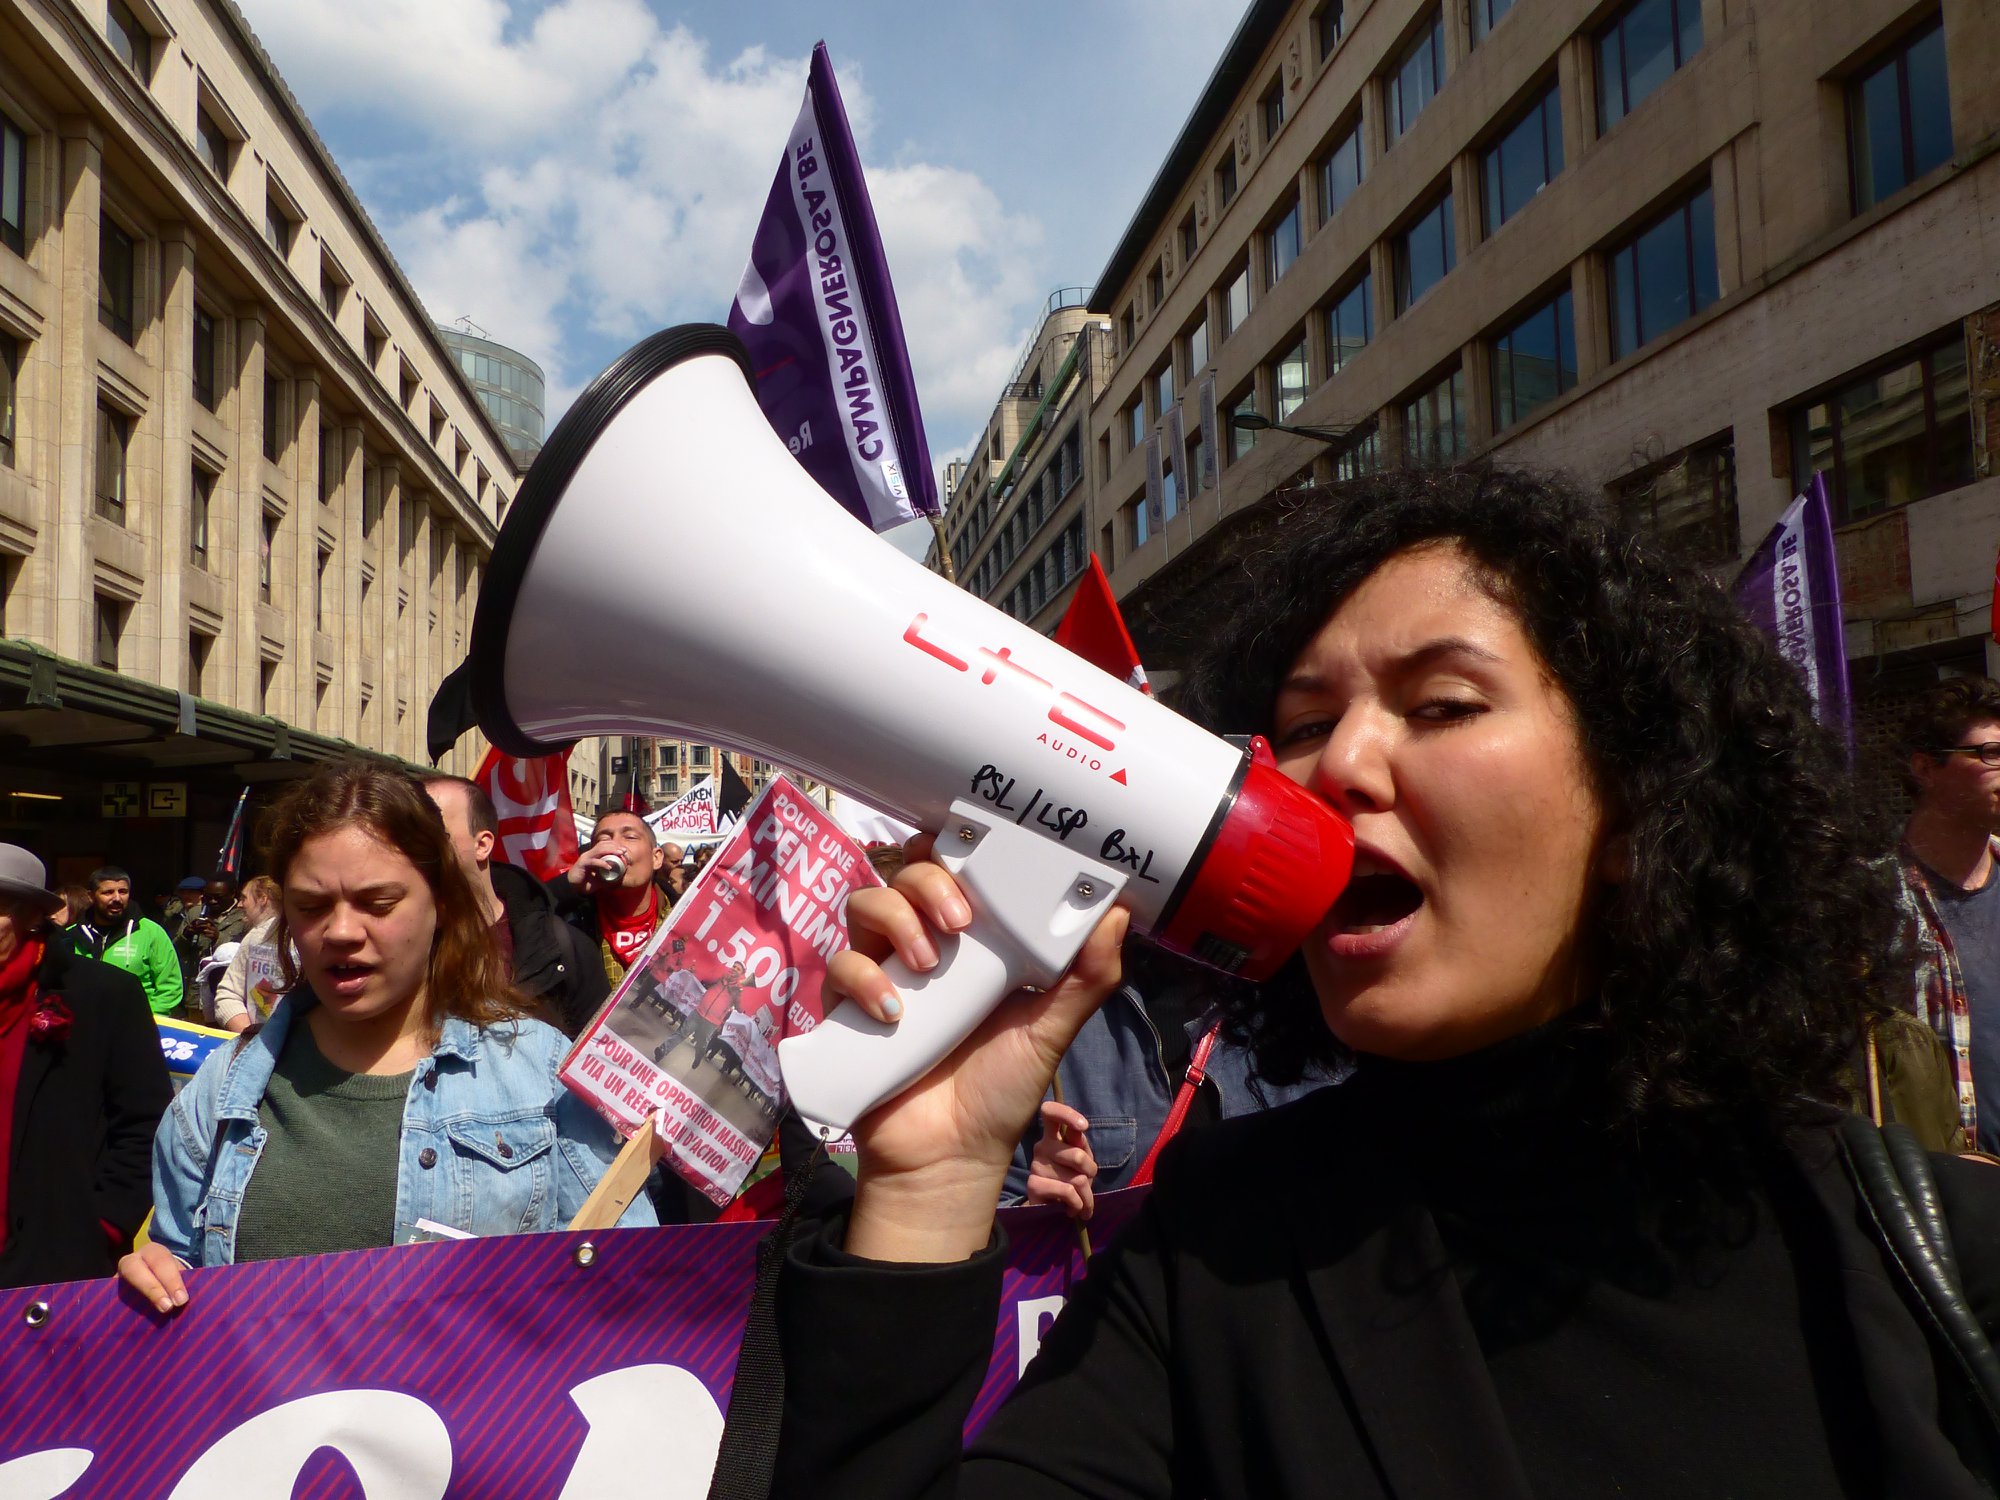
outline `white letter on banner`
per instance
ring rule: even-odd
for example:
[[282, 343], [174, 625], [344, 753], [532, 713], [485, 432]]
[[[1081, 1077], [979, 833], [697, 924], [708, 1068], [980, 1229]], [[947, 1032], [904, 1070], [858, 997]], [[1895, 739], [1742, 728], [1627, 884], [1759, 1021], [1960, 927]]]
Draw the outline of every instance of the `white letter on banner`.
[[333, 1448], [352, 1466], [366, 1500], [442, 1500], [451, 1476], [453, 1456], [450, 1436], [441, 1418], [425, 1403], [407, 1394], [378, 1390], [337, 1390], [286, 1402], [239, 1425], [203, 1453], [172, 1492], [168, 1500], [289, 1500], [306, 1462], [321, 1448]]
[[1048, 1327], [1066, 1303], [1063, 1295], [1052, 1295], [1047, 1297], [1023, 1299], [1017, 1305], [1018, 1379], [1025, 1371], [1037, 1352]]
[[568, 1393], [587, 1423], [587, 1434], [558, 1500], [594, 1500], [631, 1491], [634, 1475], [646, 1475], [646, 1493], [654, 1500], [702, 1500], [709, 1488], [725, 1420], [707, 1388], [689, 1371], [669, 1364], [648, 1364], [615, 1369], [580, 1383]]
[[24, 1455], [0, 1464], [0, 1495], [12, 1500], [58, 1500], [88, 1469], [94, 1457], [91, 1450], [79, 1448], [54, 1448]]

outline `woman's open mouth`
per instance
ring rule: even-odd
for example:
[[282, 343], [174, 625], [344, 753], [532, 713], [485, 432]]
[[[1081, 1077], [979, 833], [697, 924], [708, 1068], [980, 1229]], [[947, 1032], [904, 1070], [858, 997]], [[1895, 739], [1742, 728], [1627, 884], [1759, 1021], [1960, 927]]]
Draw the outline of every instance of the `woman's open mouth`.
[[350, 998], [360, 995], [374, 971], [373, 965], [357, 964], [331, 964], [326, 971], [328, 985], [335, 997]]
[[1382, 869], [1377, 861], [1357, 860], [1359, 868], [1329, 915], [1326, 942], [1331, 956], [1348, 961], [1381, 957], [1391, 951], [1408, 932], [1425, 900], [1422, 890], [1402, 872]]

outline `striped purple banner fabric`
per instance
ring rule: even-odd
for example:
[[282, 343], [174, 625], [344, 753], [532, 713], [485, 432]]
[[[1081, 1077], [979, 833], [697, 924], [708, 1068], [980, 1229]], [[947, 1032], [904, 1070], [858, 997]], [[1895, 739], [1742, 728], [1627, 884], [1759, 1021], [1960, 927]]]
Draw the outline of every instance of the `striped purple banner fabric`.
[[[287, 1500], [568, 1500], [614, 1492], [702, 1496], [732, 1378], [761, 1223], [472, 1240], [268, 1262], [190, 1274], [189, 1307], [162, 1319], [110, 1281], [0, 1291], [0, 1494], [12, 1500]], [[1056, 1210], [1005, 1210], [1012, 1251], [990, 1373], [967, 1430], [982, 1424], [1017, 1380], [1024, 1336], [1032, 1349], [1082, 1266], [1073, 1228]], [[1143, 1191], [1102, 1196], [1092, 1233], [1100, 1246], [1133, 1214]]]

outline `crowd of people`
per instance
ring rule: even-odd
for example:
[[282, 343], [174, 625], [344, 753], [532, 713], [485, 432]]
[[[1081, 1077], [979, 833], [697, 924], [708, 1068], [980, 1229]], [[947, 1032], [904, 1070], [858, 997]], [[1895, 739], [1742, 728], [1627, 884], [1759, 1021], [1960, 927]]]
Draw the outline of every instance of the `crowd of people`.
[[[1244, 579], [1178, 706], [1218, 733], [1264, 736], [1284, 769], [1354, 826], [1355, 874], [1325, 923], [1273, 981], [1249, 987], [1133, 946], [1115, 909], [1058, 984], [1001, 1008], [941, 1067], [855, 1127], [859, 1177], [786, 1252], [776, 1304], [786, 1376], [777, 1493], [814, 1496], [1805, 1495], [1980, 1495], [2000, 1453], [2000, 1409], [1945, 1324], [2000, 1328], [2000, 1178], [1977, 1155], [2000, 1147], [2000, 682], [1957, 677], [1924, 697], [1902, 745], [1912, 809], [1899, 832], [1869, 814], [1839, 735], [1818, 724], [1800, 678], [1709, 578], [1669, 563], [1562, 482], [1474, 468], [1374, 476], [1298, 501]], [[672, 911], [687, 865], [635, 812], [607, 811], [572, 867], [545, 885], [496, 860], [497, 817], [477, 784], [352, 761], [318, 768], [265, 812], [257, 880], [184, 882], [158, 921], [135, 910], [130, 877], [106, 865], [80, 890], [52, 891], [33, 852], [0, 845], [0, 1284], [118, 1273], [162, 1313], [185, 1303], [194, 1266], [564, 1225], [618, 1151], [615, 1134], [556, 1081], [556, 1064]], [[989, 1360], [1004, 1250], [997, 1205], [1048, 1202], [1088, 1220], [1096, 1191], [1155, 1179], [1155, 1190], [1061, 1317], [1010, 1403], [963, 1449], [959, 1434]], [[970, 909], [943, 867], [914, 856], [849, 904], [857, 948], [835, 957], [828, 988], [890, 1025], [902, 1007], [879, 961], [925, 970]], [[1896, 1158], [1953, 1275], [1927, 1281], [1896, 1258], [1857, 1119], [1906, 1129], [1929, 1154]], [[190, 1011], [237, 1034], [173, 1094], [151, 1019]], [[621, 1222], [700, 1217], [692, 1197], [656, 1185]]]

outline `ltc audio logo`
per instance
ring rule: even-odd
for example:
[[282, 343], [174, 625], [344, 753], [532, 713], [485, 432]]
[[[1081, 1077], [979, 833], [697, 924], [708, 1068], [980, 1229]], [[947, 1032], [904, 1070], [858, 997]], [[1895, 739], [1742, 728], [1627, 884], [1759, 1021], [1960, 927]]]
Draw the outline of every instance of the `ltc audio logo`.
[[[963, 658], [923, 632], [929, 621], [928, 613], [918, 613], [903, 633], [903, 641], [959, 672], [978, 672], [982, 685], [993, 686], [1003, 670], [1053, 695], [1047, 714], [1048, 721], [1104, 752], [1115, 751], [1117, 742], [1112, 736], [1127, 729], [1128, 725], [1012, 661], [1009, 647], [974, 647]], [[1038, 739], [1053, 750], [1100, 772], [1104, 767], [1103, 759], [1073, 743], [1068, 744], [1044, 732]], [[1123, 767], [1109, 774], [1112, 781], [1128, 785]], [[969, 658], [980, 660], [985, 665], [976, 669]]]

